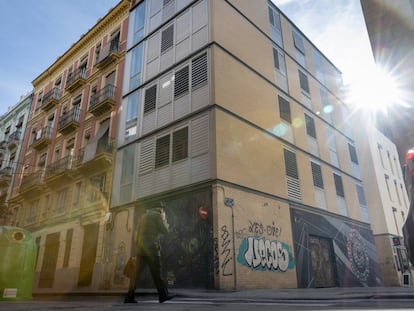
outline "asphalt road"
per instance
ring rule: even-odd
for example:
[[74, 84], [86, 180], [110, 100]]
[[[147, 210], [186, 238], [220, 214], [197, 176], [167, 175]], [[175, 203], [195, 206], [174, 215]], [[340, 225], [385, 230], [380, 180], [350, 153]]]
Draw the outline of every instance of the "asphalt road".
[[163, 304], [159, 304], [155, 297], [146, 297], [138, 299], [138, 304], [123, 304], [123, 297], [115, 296], [72, 296], [63, 298], [53, 297], [49, 297], [37, 298], [31, 301], [10, 302], [0, 301], [0, 310], [9, 311], [17, 311], [70, 310], [90, 311], [113, 310], [160, 310], [183, 311], [232, 310], [237, 311], [258, 310], [262, 311], [287, 310], [414, 310], [414, 298], [407, 299], [403, 298], [397, 299], [371, 299], [323, 300], [295, 300], [289, 301], [281, 300], [255, 301], [219, 300], [212, 298], [182, 298], [178, 297]]

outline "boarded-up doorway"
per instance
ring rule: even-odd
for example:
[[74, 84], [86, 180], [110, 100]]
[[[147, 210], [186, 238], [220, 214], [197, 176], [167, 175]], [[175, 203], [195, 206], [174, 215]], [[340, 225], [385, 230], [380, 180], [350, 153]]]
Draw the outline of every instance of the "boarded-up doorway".
[[47, 235], [46, 238], [45, 248], [42, 266], [39, 278], [39, 288], [52, 288], [54, 280], [57, 260], [58, 256], [59, 246], [60, 232]]
[[96, 257], [97, 245], [99, 230], [99, 223], [87, 225], [84, 228], [85, 231], [83, 241], [82, 254], [79, 273], [78, 286], [90, 286], [92, 281], [93, 271]]
[[332, 287], [336, 286], [336, 280], [334, 263], [333, 258], [333, 253], [332, 244], [330, 239], [313, 236], [309, 236], [309, 243], [310, 253], [312, 268], [312, 276], [313, 278], [312, 287]]

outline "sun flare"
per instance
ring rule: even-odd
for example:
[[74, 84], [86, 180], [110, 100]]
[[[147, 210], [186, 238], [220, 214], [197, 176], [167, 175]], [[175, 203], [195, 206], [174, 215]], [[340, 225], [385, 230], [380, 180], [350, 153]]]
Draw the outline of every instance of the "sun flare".
[[357, 77], [355, 77], [350, 85], [348, 97], [349, 103], [357, 109], [362, 109], [371, 112], [377, 112], [379, 111], [387, 114], [389, 110], [401, 105], [404, 105], [403, 94], [398, 84], [398, 80], [388, 72], [374, 65], [373, 68], [365, 70], [364, 72], [360, 72]]

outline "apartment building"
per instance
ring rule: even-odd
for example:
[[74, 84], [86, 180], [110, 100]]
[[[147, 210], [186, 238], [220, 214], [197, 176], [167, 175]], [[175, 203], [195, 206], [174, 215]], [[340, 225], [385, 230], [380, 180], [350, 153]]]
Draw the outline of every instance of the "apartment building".
[[26, 128], [26, 124], [28, 120], [32, 102], [33, 94], [31, 92], [22, 96], [17, 104], [10, 107], [6, 113], [0, 117], [0, 225], [7, 225], [9, 220], [13, 216], [9, 212], [8, 205], [8, 201], [10, 197], [12, 186], [13, 185], [17, 175], [17, 165], [20, 161], [21, 147]]
[[[271, 1], [227, 0], [131, 0], [125, 68], [111, 203], [110, 259], [113, 267], [112, 289], [123, 285], [122, 271], [124, 263], [133, 249], [132, 237], [139, 218], [147, 206], [160, 201], [165, 203], [170, 232], [162, 238], [163, 273], [170, 286], [228, 289], [241, 288], [294, 288], [346, 286], [373, 286], [382, 284], [374, 237], [370, 226], [357, 152], [348, 111], [341, 99], [341, 73], [295, 25]], [[148, 287], [148, 276], [143, 275], [140, 286]]]
[[414, 119], [413, 102], [414, 94], [414, 81], [412, 73], [412, 69], [414, 66], [414, 45], [413, 41], [414, 29], [414, 2], [411, 0], [401, 0], [397, 1], [387, 0], [361, 0], [361, 4], [374, 58], [377, 65], [383, 68], [393, 76], [402, 94], [402, 100], [405, 105], [398, 105], [398, 102], [389, 110], [386, 116], [378, 116], [380, 130], [384, 133], [396, 144], [401, 165], [405, 164], [405, 154], [414, 144], [414, 131], [412, 126]]
[[394, 143], [371, 124], [367, 126], [367, 130], [360, 133], [363, 135], [356, 135], [356, 141], [359, 147], [360, 154], [361, 171], [362, 178], [365, 182], [365, 188], [366, 198], [362, 192], [360, 192], [361, 200], [369, 207], [370, 221], [374, 236], [377, 250], [379, 255], [378, 257], [384, 285], [389, 286], [398, 286], [407, 285], [404, 281], [404, 274], [410, 275], [410, 271], [405, 248], [402, 239], [402, 228], [408, 214], [409, 202], [402, 172], [399, 162], [397, 149]]
[[124, 73], [124, 60], [127, 37], [129, 1], [123, 0], [102, 18], [48, 68], [33, 80], [34, 92], [33, 104], [24, 140], [20, 165], [9, 206], [14, 216], [10, 223], [31, 231], [38, 247], [35, 280], [33, 289], [35, 293], [93, 290], [107, 288], [109, 273], [106, 258], [109, 204], [112, 181], [113, 151], [118, 128], [117, 117], [122, 95], [121, 85]]

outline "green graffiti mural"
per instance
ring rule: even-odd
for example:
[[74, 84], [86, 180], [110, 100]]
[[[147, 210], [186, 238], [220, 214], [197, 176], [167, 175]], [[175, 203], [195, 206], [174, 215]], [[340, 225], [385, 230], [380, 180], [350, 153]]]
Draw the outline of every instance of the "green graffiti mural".
[[243, 239], [240, 245], [237, 260], [239, 263], [252, 269], [253, 270], [279, 272], [285, 272], [294, 267], [294, 262], [290, 246], [282, 242], [274, 240], [272, 241], [264, 237], [258, 237], [247, 237]]

